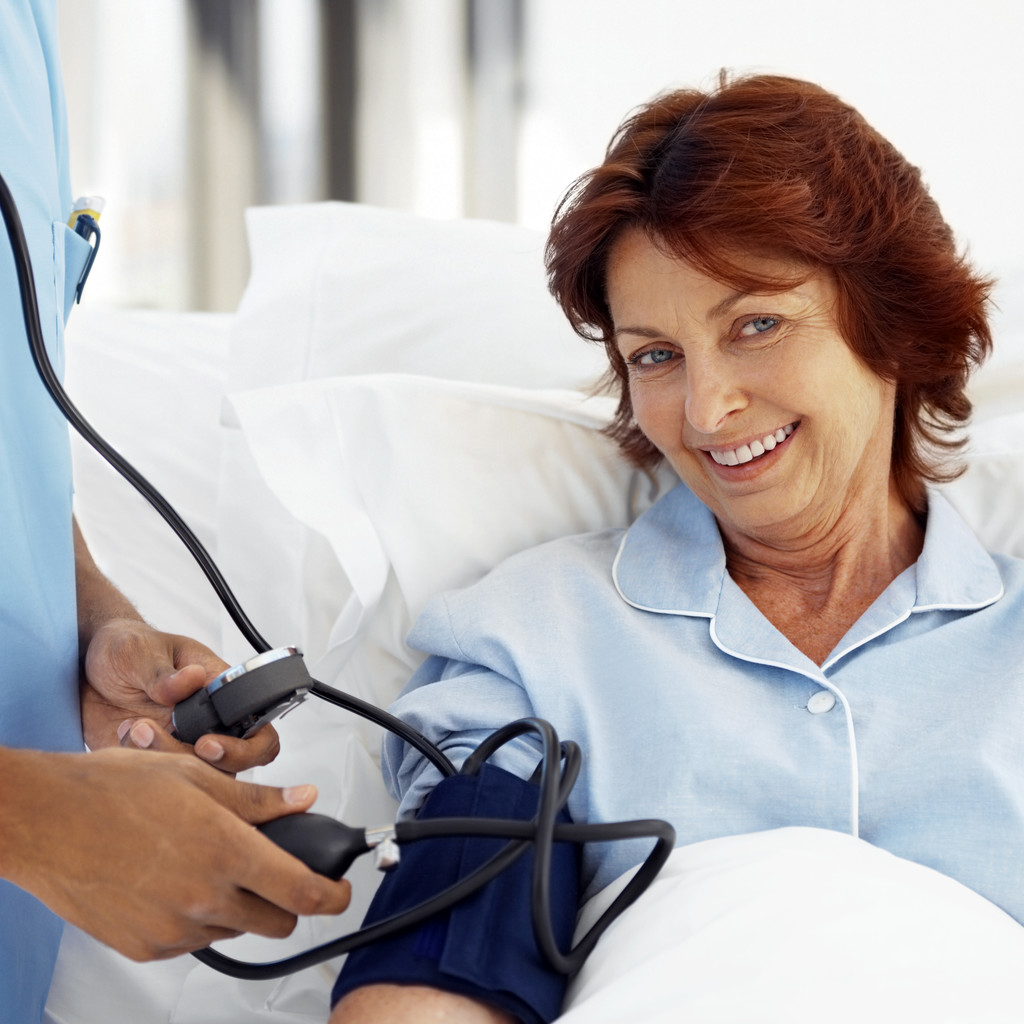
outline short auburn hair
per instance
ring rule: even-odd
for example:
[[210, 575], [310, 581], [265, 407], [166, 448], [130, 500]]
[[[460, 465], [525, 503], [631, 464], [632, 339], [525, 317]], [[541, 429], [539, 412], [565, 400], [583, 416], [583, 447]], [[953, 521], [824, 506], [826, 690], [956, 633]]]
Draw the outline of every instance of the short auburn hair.
[[962, 254], [919, 172], [853, 108], [817, 85], [780, 76], [750, 76], [732, 80], [723, 72], [714, 91], [680, 90], [661, 95], [632, 114], [614, 134], [603, 163], [577, 180], [567, 191], [554, 215], [546, 250], [549, 287], [579, 335], [605, 345], [620, 405], [608, 431], [634, 465], [652, 469], [662, 456], [634, 422], [627, 369], [615, 343], [605, 284], [609, 250], [626, 229], [639, 229], [668, 254], [687, 261], [711, 277], [747, 291], [773, 291], [790, 283], [752, 280], [743, 256], [771, 256], [830, 273], [837, 287], [836, 322], [843, 339], [872, 371], [897, 386], [892, 469], [900, 493], [912, 508], [923, 509], [923, 482], [953, 479], [963, 470], [943, 460], [965, 443], [958, 430], [970, 417], [967, 378], [992, 345], [987, 316], [992, 281], [976, 274]]

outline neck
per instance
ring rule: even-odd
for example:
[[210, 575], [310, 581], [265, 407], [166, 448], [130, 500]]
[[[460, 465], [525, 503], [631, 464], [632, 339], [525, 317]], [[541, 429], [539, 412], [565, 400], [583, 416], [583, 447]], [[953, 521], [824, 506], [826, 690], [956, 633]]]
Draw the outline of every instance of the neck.
[[923, 524], [890, 486], [888, 496], [871, 510], [863, 505], [839, 511], [832, 521], [815, 529], [787, 535], [783, 532], [755, 538], [737, 533], [720, 524], [729, 573], [760, 611], [800, 650], [820, 665], [861, 615], [898, 575], [917, 560], [923, 545]]

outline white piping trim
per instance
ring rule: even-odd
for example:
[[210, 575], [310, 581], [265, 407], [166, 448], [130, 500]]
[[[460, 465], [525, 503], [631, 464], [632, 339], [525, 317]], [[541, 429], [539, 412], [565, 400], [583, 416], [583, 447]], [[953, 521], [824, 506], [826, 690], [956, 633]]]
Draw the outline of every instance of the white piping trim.
[[894, 620], [852, 645], [837, 652], [821, 666], [823, 672], [850, 653], [869, 643], [876, 638], [890, 631], [909, 618], [914, 609], [910, 609]]
[[944, 610], [957, 611], [973, 611], [988, 607], [997, 602], [1005, 595], [1005, 587], [1001, 584], [999, 592], [992, 597], [973, 604], [951, 603], [942, 603], [930, 605], [916, 605], [911, 609], [912, 613]]
[[897, 618], [856, 643], [837, 652], [822, 665], [822, 671], [829, 669], [837, 662], [849, 654], [896, 627], [914, 614], [937, 611], [959, 611], [968, 612], [988, 607], [1000, 600], [1005, 595], [1005, 588], [1001, 585], [999, 593], [990, 598], [974, 604], [950, 603], [927, 605], [915, 605]]
[[851, 709], [843, 693], [830, 683], [826, 681], [826, 688], [836, 695], [844, 709], [847, 727], [848, 740], [850, 747], [851, 794], [851, 810], [850, 832], [854, 838], [859, 838], [859, 758], [856, 737]]

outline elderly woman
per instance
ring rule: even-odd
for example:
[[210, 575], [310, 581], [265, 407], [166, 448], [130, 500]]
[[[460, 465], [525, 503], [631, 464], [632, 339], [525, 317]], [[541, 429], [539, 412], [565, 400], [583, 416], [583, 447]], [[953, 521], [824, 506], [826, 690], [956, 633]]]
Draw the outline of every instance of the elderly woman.
[[[845, 832], [953, 877], [1024, 922], [1024, 746], [1024, 563], [989, 554], [932, 485], [957, 474], [948, 462], [972, 407], [964, 391], [970, 371], [991, 348], [986, 312], [990, 283], [970, 270], [916, 170], [854, 110], [818, 86], [779, 77], [724, 78], [712, 93], [684, 90], [659, 97], [631, 117], [615, 136], [603, 164], [578, 181], [557, 213], [547, 249], [551, 288], [579, 334], [604, 344], [621, 401], [611, 431], [628, 458], [647, 468], [665, 459], [683, 480], [627, 529], [563, 539], [514, 557], [473, 588], [438, 598], [414, 629], [410, 642], [430, 655], [395, 709], [458, 761], [493, 728], [525, 715], [545, 717], [582, 746], [587, 764], [568, 806], [576, 822], [662, 816], [675, 826], [680, 844], [797, 824]], [[540, 1019], [503, 994], [406, 986], [399, 970], [390, 985], [340, 978], [336, 1024], [386, 1004], [388, 1019], [426, 1019], [429, 999], [448, 1020]], [[414, 751], [389, 738], [385, 769], [407, 812], [420, 805], [438, 777]], [[634, 844], [603, 844], [582, 854], [582, 895], [589, 896], [637, 863], [645, 850]], [[537, 761], [532, 745], [503, 749], [503, 767], [526, 779]]]

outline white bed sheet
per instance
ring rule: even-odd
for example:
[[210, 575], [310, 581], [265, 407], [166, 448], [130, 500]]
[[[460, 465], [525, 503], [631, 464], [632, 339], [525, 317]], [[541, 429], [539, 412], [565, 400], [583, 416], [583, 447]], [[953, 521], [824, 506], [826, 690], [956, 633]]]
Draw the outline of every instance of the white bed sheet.
[[[1009, 1024], [1020, 1021], [1024, 997], [1024, 929], [1001, 910], [954, 880], [841, 833], [807, 828], [791, 828], [703, 842], [676, 850], [650, 889], [609, 929], [573, 983], [561, 1024], [619, 1024], [628, 1020], [654, 1024], [904, 1024], [923, 1020], [933, 1024]], [[622, 879], [592, 900], [583, 913], [580, 927], [588, 927], [623, 884]]]

